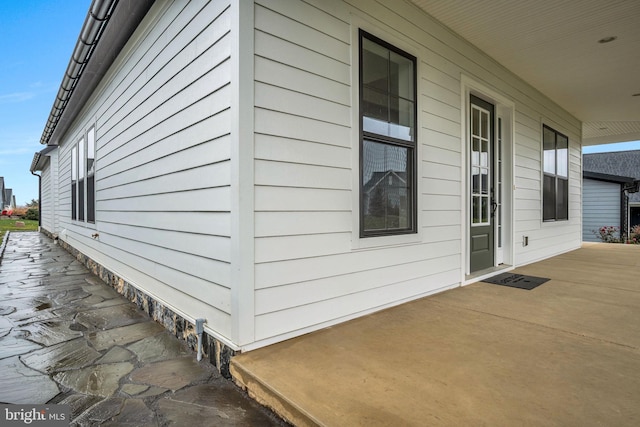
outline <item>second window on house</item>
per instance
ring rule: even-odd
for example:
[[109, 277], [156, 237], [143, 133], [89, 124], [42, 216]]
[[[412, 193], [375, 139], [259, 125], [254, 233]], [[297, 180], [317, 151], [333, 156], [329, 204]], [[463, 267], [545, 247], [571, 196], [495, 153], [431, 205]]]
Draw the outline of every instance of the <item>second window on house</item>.
[[360, 236], [365, 237], [416, 232], [416, 121], [416, 58], [361, 30], [360, 33]]
[[568, 220], [568, 137], [545, 125], [544, 124], [543, 129], [543, 217], [543, 221]]
[[85, 136], [81, 137], [79, 141], [72, 147], [71, 152], [71, 219], [80, 221], [95, 222], [95, 127], [91, 127]]

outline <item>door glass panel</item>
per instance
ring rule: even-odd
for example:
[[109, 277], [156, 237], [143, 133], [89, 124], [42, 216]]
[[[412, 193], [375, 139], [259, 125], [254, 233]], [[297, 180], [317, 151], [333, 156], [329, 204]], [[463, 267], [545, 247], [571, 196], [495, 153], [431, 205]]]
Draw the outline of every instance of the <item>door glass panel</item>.
[[472, 135], [480, 135], [479, 116], [480, 112], [477, 108], [473, 107], [472, 108], [472, 117], [471, 121]]
[[476, 194], [480, 193], [480, 169], [477, 167], [472, 167], [472, 194]]
[[489, 112], [475, 105], [471, 105], [471, 112], [471, 182], [472, 210], [472, 224], [477, 225], [488, 225], [490, 222], [490, 199], [489, 195], [491, 186], [490, 166], [491, 162], [489, 122], [490, 115]]
[[488, 169], [481, 169], [481, 192], [484, 196], [485, 195], [489, 193], [489, 185], [488, 178], [489, 174], [488, 173]]
[[473, 224], [477, 224], [481, 222], [480, 217], [480, 209], [479, 196], [472, 196], [472, 217], [473, 215], [472, 222]]
[[484, 224], [485, 223], [489, 222], [489, 206], [488, 197], [483, 196], [481, 199], [482, 203], [481, 210], [482, 215], [481, 220]]

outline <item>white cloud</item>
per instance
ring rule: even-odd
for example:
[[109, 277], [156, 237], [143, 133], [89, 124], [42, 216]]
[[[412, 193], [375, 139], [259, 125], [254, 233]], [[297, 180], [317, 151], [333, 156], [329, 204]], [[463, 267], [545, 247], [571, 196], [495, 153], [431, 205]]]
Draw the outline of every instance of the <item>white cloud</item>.
[[17, 93], [4, 94], [0, 94], [0, 103], [17, 103], [26, 101], [34, 98], [37, 95], [33, 92], [15, 92]]

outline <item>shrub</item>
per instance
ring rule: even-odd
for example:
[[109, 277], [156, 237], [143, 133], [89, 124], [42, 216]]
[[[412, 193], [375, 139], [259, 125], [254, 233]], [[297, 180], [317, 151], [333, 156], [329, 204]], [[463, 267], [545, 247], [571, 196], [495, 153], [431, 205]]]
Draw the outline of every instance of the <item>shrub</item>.
[[28, 208], [23, 216], [22, 214], [22, 218], [28, 220], [38, 220], [39, 218], [39, 212], [37, 208], [29, 208], [29, 210]]
[[640, 244], [640, 225], [636, 225], [631, 228], [629, 238], [627, 242], [627, 243], [632, 244]]
[[619, 243], [621, 242], [619, 234], [619, 227], [613, 226], [604, 226], [597, 230], [592, 230], [597, 237], [604, 243]]
[[19, 216], [17, 217], [23, 218], [27, 211], [27, 208], [23, 207], [16, 207], [12, 212], [12, 216]]

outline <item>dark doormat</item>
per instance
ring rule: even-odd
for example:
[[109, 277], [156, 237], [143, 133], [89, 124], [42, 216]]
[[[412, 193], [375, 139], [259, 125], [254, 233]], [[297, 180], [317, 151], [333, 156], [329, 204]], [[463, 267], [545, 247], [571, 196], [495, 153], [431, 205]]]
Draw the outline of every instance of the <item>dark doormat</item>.
[[544, 283], [550, 280], [549, 278], [545, 278], [509, 273], [503, 273], [484, 280], [482, 281], [484, 282], [503, 286], [507, 286], [522, 289], [531, 290]]

